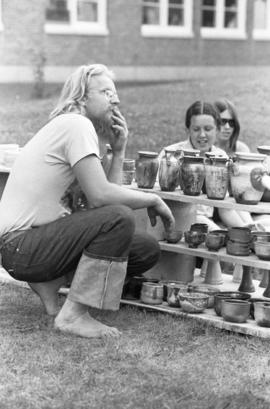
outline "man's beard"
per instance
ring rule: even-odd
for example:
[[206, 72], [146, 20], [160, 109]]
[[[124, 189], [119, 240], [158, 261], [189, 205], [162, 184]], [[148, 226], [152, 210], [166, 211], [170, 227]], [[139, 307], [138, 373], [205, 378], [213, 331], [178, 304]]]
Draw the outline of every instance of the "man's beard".
[[108, 143], [109, 139], [110, 139], [110, 135], [113, 131], [111, 127], [112, 124], [107, 120], [97, 119], [92, 119], [92, 122], [96, 131], [96, 132], [99, 137], [103, 142]]

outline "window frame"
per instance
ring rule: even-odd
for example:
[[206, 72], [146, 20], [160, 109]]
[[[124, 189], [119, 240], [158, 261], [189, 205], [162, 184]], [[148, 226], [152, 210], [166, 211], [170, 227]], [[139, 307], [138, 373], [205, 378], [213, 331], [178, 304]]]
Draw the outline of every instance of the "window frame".
[[175, 37], [190, 38], [194, 36], [193, 29], [193, 0], [183, 0], [184, 20], [185, 26], [171, 26], [167, 24], [169, 5], [169, 0], [159, 0], [160, 22], [159, 24], [141, 24], [141, 35], [144, 37]]
[[67, 0], [68, 5], [68, 9], [70, 12], [70, 22], [66, 24], [58, 23], [57, 22], [53, 23], [46, 21], [44, 29], [46, 33], [50, 34], [83, 35], [108, 35], [109, 31], [107, 25], [107, 0], [97, 0], [97, 10], [98, 22], [84, 22], [76, 20], [77, 10], [77, 0]]
[[[247, 38], [246, 26], [247, 4], [247, 0], [237, 0], [237, 10], [238, 26], [235, 28], [228, 28], [224, 27], [225, 4], [225, 0], [216, 0], [216, 27], [204, 27], [201, 25], [200, 29], [200, 33], [202, 38], [213, 39], [243, 39], [243, 40]], [[201, 14], [202, 12], [202, 2], [201, 4]]]
[[[266, 7], [267, 7], [266, 28], [262, 29], [259, 29], [253, 28], [252, 35], [255, 40], [270, 40], [270, 0], [267, 0]], [[255, 12], [254, 7], [255, 9], [255, 4], [253, 4], [254, 8], [253, 9], [253, 14], [255, 17]], [[254, 25], [254, 20], [253, 23]]]
[[2, 0], [0, 0], [0, 31], [3, 31], [4, 29], [4, 27], [2, 17], [3, 5]]

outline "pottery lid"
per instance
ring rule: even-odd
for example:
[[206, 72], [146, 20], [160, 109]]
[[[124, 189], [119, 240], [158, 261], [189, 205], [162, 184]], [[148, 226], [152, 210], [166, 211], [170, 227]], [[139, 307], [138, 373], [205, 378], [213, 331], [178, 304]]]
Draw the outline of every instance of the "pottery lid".
[[266, 159], [267, 155], [258, 153], [244, 152], [235, 152], [235, 154], [236, 158], [241, 159], [255, 161], [262, 160]]
[[260, 154], [270, 154], [270, 145], [259, 145], [261, 146], [257, 146], [257, 149]]
[[158, 155], [158, 153], [157, 152], [149, 151], [138, 151], [139, 156], [153, 157], [157, 157]]

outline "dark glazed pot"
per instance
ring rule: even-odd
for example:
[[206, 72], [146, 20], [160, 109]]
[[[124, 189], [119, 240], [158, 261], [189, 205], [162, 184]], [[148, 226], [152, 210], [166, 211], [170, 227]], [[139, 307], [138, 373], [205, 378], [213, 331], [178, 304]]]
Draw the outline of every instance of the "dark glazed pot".
[[217, 315], [220, 316], [221, 316], [221, 304], [222, 300], [227, 299], [249, 300], [251, 298], [250, 294], [245, 293], [241, 292], [225, 291], [221, 292], [217, 293], [219, 294], [214, 295], [214, 309]]
[[255, 302], [254, 305], [254, 315], [256, 323], [260, 326], [265, 327], [270, 327], [270, 303], [268, 302], [263, 303], [261, 302]]
[[222, 301], [221, 310], [221, 314], [224, 320], [226, 321], [238, 323], [242, 323], [246, 322], [250, 314], [250, 303], [249, 301], [241, 300], [225, 299], [223, 300]]
[[138, 152], [139, 157], [136, 161], [136, 178], [137, 184], [139, 188], [143, 188], [152, 189], [155, 184], [159, 166], [158, 153], [154, 152], [142, 151]]
[[185, 195], [197, 196], [200, 195], [205, 178], [204, 158], [199, 156], [200, 157], [194, 156], [184, 156], [182, 160], [181, 171], [181, 180], [183, 191]]

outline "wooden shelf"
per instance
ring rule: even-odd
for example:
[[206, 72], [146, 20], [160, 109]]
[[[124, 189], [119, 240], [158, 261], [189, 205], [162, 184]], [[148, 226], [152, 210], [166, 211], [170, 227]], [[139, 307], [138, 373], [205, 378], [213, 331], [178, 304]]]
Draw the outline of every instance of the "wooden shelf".
[[228, 209], [232, 209], [246, 211], [253, 213], [260, 213], [270, 214], [270, 202], [260, 202], [256, 205], [252, 205], [242, 204], [236, 203], [234, 197], [227, 197], [222, 200], [216, 200], [208, 199], [206, 195], [202, 194], [198, 196], [193, 196], [185, 195], [179, 188], [172, 192], [167, 192], [161, 191], [158, 184], [155, 185], [154, 189], [146, 189], [138, 188], [136, 183], [134, 183], [128, 187], [146, 192], [150, 192], [158, 194], [162, 199], [176, 201], [184, 203], [197, 204], [202, 204], [215, 207]]
[[239, 256], [231, 255], [227, 254], [225, 246], [216, 252], [208, 250], [205, 246], [205, 244], [201, 244], [197, 249], [189, 248], [187, 244], [183, 240], [176, 244], [170, 244], [164, 241], [159, 241], [160, 248], [164, 251], [182, 254], [186, 254], [204, 258], [212, 260], [216, 260], [225, 261], [233, 263], [259, 268], [266, 269], [270, 269], [270, 261], [260, 260], [257, 256], [252, 253], [248, 256]]

